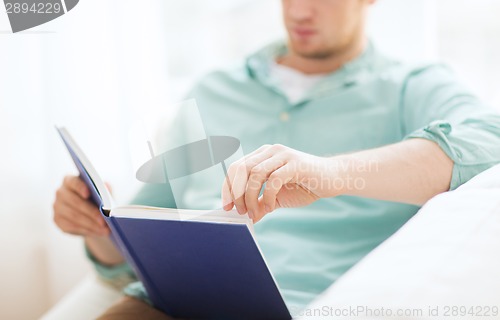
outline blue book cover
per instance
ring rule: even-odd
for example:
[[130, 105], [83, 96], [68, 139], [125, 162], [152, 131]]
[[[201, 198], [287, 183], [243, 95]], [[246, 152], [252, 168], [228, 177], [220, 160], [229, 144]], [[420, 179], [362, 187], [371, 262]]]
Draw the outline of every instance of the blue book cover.
[[251, 220], [233, 212], [171, 209], [136, 206], [125, 206], [115, 207], [110, 194], [90, 162], [65, 128], [57, 128], [80, 174], [81, 179], [86, 183], [92, 194], [92, 199], [101, 211], [112, 232], [113, 240], [144, 285], [155, 307], [176, 318], [197, 319], [291, 319], [290, 314], [272, 275], [253, 235]]

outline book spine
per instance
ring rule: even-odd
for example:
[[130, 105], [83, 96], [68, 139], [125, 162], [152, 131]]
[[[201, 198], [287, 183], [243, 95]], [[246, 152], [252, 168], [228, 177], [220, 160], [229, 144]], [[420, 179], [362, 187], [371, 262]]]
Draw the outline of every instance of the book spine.
[[115, 242], [126, 260], [131, 266], [142, 283], [145, 287], [149, 295], [150, 300], [152, 301], [155, 307], [159, 308], [168, 313], [168, 307], [162, 299], [160, 294], [154, 283], [151, 279], [134, 252], [133, 248], [127, 240], [119, 225], [118, 219], [114, 217], [105, 217], [106, 221], [111, 230]]

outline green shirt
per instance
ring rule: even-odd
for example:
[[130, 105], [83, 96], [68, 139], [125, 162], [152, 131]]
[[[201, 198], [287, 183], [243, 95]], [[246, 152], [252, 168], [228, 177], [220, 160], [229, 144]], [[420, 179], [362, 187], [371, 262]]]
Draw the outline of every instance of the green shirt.
[[[411, 138], [423, 138], [437, 142], [455, 163], [450, 189], [454, 189], [482, 171], [500, 162], [500, 116], [490, 110], [475, 96], [458, 82], [450, 71], [442, 65], [406, 65], [382, 56], [371, 44], [361, 56], [319, 81], [300, 102], [290, 103], [269, 74], [270, 62], [286, 51], [286, 47], [279, 43], [267, 47], [246, 59], [243, 65], [209, 74], [196, 85], [189, 96], [196, 99], [208, 135], [229, 135], [240, 139], [243, 151], [247, 154], [265, 144], [281, 144], [314, 155], [327, 156], [383, 146]], [[373, 249], [390, 236], [420, 209], [412, 205], [347, 196], [334, 198], [322, 199], [306, 207], [291, 209], [279, 209], [255, 225], [256, 238], [292, 313], [306, 305]], [[195, 179], [187, 187], [189, 195], [184, 204], [193, 208], [220, 207], [220, 184]], [[134, 203], [168, 207], [174, 206], [168, 185], [146, 185], [138, 194]], [[97, 266], [102, 276], [112, 278], [131, 270], [126, 267], [106, 268]], [[190, 119], [181, 112], [175, 125], [186, 128]], [[135, 285], [135, 292], [144, 294], [142, 286]]]

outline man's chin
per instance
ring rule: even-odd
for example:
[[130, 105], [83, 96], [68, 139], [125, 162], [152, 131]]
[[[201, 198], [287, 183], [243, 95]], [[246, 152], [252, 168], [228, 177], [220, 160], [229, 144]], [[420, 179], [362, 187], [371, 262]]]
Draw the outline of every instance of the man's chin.
[[310, 59], [326, 59], [330, 57], [335, 53], [334, 50], [315, 45], [311, 43], [303, 43], [289, 42], [290, 51], [299, 56], [303, 58]]
[[297, 55], [303, 58], [310, 59], [316, 59], [320, 60], [329, 58], [335, 53], [329, 50], [302, 50], [294, 48], [292, 48], [292, 51]]

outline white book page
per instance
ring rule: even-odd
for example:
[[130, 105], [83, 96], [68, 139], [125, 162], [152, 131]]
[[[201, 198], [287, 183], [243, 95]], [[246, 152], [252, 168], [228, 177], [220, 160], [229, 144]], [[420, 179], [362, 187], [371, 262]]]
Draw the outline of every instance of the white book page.
[[201, 222], [224, 223], [244, 224], [248, 226], [250, 231], [253, 233], [253, 223], [247, 214], [243, 215], [238, 214], [236, 210], [226, 211], [221, 209], [209, 210], [193, 210], [183, 209], [165, 208], [144, 206], [132, 205], [113, 208], [110, 214], [110, 217], [130, 218], [141, 219], [163, 220], [178, 221], [194, 221]]
[[92, 164], [78, 145], [72, 137], [65, 127], [58, 127], [58, 129], [63, 138], [70, 146], [73, 151], [79, 159], [81, 163], [87, 172], [94, 184], [97, 190], [101, 197], [103, 205], [103, 209], [110, 210], [114, 206], [114, 202], [112, 197], [109, 191], [101, 178], [95, 169]]

